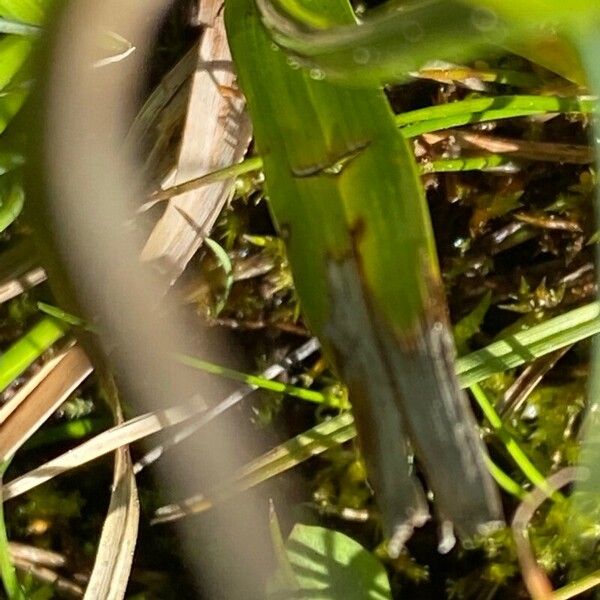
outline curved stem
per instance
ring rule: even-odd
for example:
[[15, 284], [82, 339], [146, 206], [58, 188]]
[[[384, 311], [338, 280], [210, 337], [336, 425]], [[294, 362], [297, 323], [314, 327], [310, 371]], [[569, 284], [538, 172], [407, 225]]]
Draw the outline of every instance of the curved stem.
[[469, 387], [476, 401], [490, 424], [510, 455], [523, 473], [531, 483], [542, 490], [550, 496], [556, 497], [556, 492], [548, 486], [546, 479], [534, 465], [515, 439], [506, 428], [497, 412], [494, 408], [492, 403], [482, 388], [477, 383]]

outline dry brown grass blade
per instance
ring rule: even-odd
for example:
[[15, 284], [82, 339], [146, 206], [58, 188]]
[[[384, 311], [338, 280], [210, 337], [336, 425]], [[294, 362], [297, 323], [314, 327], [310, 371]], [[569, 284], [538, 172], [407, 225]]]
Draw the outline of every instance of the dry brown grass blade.
[[[182, 442], [208, 423], [239, 403], [258, 388], [253, 385], [242, 385], [216, 405], [201, 412], [197, 417], [188, 419], [186, 425], [161, 440], [160, 444], [154, 447], [143, 455], [134, 465], [134, 473], [138, 473], [161, 457], [165, 451]], [[260, 373], [260, 377], [271, 380], [288, 370], [295, 364], [302, 361], [320, 348], [320, 343], [316, 338], [312, 338], [307, 342], [303, 344], [285, 357], [282, 361], [271, 365]]]
[[[95, 561], [84, 598], [88, 600], [121, 600], [125, 595], [131, 570], [138, 531], [139, 519], [139, 502], [135, 478], [128, 446], [122, 445], [115, 452], [112, 487], [107, 516], [104, 522]], [[123, 425], [124, 418], [115, 382], [110, 373], [100, 373], [102, 384], [117, 425]]]
[[[246, 104], [235, 88], [235, 78], [225, 32], [220, 2], [201, 3], [201, 18], [205, 26], [198, 52], [198, 67], [193, 77], [187, 115], [174, 184], [180, 183], [240, 161], [248, 148], [251, 134], [251, 126], [244, 109]], [[178, 277], [202, 242], [202, 236], [198, 236], [198, 229], [207, 235], [231, 194], [233, 178], [182, 194], [171, 199], [164, 214], [151, 234], [142, 253], [142, 258], [149, 261], [157, 260], [172, 280]], [[182, 216], [182, 211], [191, 217], [192, 224]]]
[[136, 484], [128, 448], [124, 447], [115, 452], [115, 463], [111, 499], [99, 542], [98, 550], [89, 583], [84, 596], [85, 600], [119, 600], [124, 598], [130, 574], [137, 537], [139, 518], [139, 503]]
[[20, 276], [0, 282], [0, 304], [8, 301], [14, 298], [28, 290], [46, 281], [47, 277], [45, 270], [41, 267], [34, 267]]
[[[66, 471], [82, 465], [123, 446], [134, 442], [165, 429], [187, 421], [188, 427], [177, 432], [172, 439], [167, 439], [142, 458], [134, 469], [136, 473], [148, 464], [161, 456], [165, 447], [177, 443], [232, 407], [256, 389], [256, 386], [243, 385], [210, 409], [203, 405], [196, 407], [177, 407], [158, 412], [145, 414], [111, 428], [59, 457], [5, 485], [3, 491], [5, 499], [19, 495]], [[284, 360], [270, 366], [261, 373], [262, 378], [272, 379], [295, 363], [303, 360], [318, 349], [319, 344], [315, 337], [290, 353]]]
[[506, 421], [510, 416], [520, 410], [532, 392], [550, 370], [552, 370], [556, 364], [573, 346], [569, 345], [536, 360], [527, 366], [508, 389], [497, 407], [497, 409], [502, 419]]
[[227, 499], [291, 468], [311, 457], [322, 453], [331, 448], [347, 441], [355, 435], [352, 414], [344, 413], [334, 421], [326, 421], [276, 447], [253, 460], [239, 469], [235, 474], [204, 494], [192, 497], [179, 502], [159, 508], [156, 512], [152, 524], [174, 521], [191, 514], [203, 512], [211, 508], [214, 504]]
[[3, 496], [5, 500], [16, 497], [61, 474], [74, 469], [120, 448], [158, 432], [167, 427], [176, 425], [198, 413], [191, 407], [177, 407], [145, 414], [115, 426], [101, 433], [71, 450], [35, 469], [3, 485]]
[[193, 73], [197, 66], [198, 45], [196, 44], [187, 53], [165, 76], [138, 113], [128, 133], [127, 141], [134, 148], [149, 148], [148, 153], [144, 160], [144, 172], [149, 184], [156, 185], [164, 184], [173, 180], [176, 165], [177, 147], [184, 126]]
[[177, 155], [182, 131], [184, 127], [189, 95], [191, 87], [191, 80], [189, 80], [177, 90], [172, 99], [160, 114], [160, 119], [153, 134], [152, 142], [147, 145], [151, 148], [143, 163], [143, 170], [150, 190], [163, 185], [171, 185], [175, 179], [176, 171]]
[[19, 557], [13, 557], [14, 566], [19, 570], [29, 574], [40, 582], [52, 585], [57, 592], [63, 597], [68, 598], [82, 598], [84, 593], [83, 589], [79, 584], [64, 577], [47, 567], [37, 564], [33, 564]]
[[31, 393], [52, 371], [64, 357], [66, 353], [66, 349], [59, 353], [43, 365], [40, 370], [27, 380], [14, 396], [13, 396], [0, 407], [0, 428], [2, 428], [5, 422], [19, 407], [28, 397]]
[[[28, 439], [86, 378], [92, 372], [92, 366], [81, 346], [73, 345], [45, 364], [3, 408], [0, 418], [0, 456], [4, 459], [13, 456], [19, 447]], [[111, 499], [107, 516], [103, 528], [98, 552], [85, 597], [90, 600], [124, 598], [137, 536], [139, 509], [136, 485], [128, 449], [121, 447], [116, 451]], [[45, 566], [33, 565], [21, 556], [15, 560], [16, 566], [29, 572], [36, 578], [54, 585], [68, 597], [83, 597], [83, 591], [80, 586], [64, 578]], [[113, 388], [112, 406], [116, 421], [122, 424], [123, 416]]]
[[86, 579], [85, 575], [80, 574], [73, 579], [69, 579], [59, 574], [56, 570], [67, 568], [67, 561], [65, 555], [27, 544], [10, 542], [9, 547], [10, 556], [16, 568], [30, 575], [41, 582], [52, 585], [63, 597], [82, 598], [84, 591], [80, 583]]
[[91, 373], [92, 367], [86, 355], [80, 347], [72, 346], [48, 362], [0, 411], [0, 460], [5, 460], [14, 455], [17, 450], [48, 418]]
[[15, 560], [19, 560], [31, 564], [56, 568], [60, 568], [66, 565], [66, 560], [65, 556], [59, 553], [35, 546], [30, 545], [17, 542], [9, 542], [9, 549], [11, 557]]
[[19, 295], [25, 291], [41, 283], [46, 280], [46, 275], [45, 270], [38, 266], [38, 259], [33, 247], [28, 240], [23, 240], [16, 243], [16, 245], [10, 249], [3, 252], [1, 256], [0, 267], [0, 304], [5, 302]]
[[460, 144], [494, 153], [505, 154], [527, 160], [579, 164], [592, 164], [595, 159], [593, 151], [589, 146], [559, 143], [512, 139], [472, 132], [456, 130], [447, 130], [437, 133], [426, 134], [422, 137], [430, 144], [434, 144], [452, 137]]
[[128, 135], [128, 142], [136, 145], [144, 143], [152, 130], [156, 128], [160, 129], [163, 115], [166, 107], [170, 104], [177, 93], [188, 81], [192, 75], [197, 65], [198, 46], [196, 43], [183, 57], [164, 77], [148, 98], [137, 115]]

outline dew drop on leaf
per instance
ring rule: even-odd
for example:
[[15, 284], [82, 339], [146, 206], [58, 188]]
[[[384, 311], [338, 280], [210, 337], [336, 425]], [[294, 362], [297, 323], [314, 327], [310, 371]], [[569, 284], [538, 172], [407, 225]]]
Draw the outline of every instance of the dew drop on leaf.
[[481, 7], [473, 10], [471, 19], [473, 24], [476, 29], [482, 32], [488, 32], [496, 29], [499, 23], [498, 17], [496, 13], [490, 9]]
[[321, 69], [317, 68], [314, 68], [310, 70], [309, 74], [311, 78], [311, 79], [319, 81], [325, 79], [325, 74]]
[[356, 64], [364, 65], [368, 63], [371, 57], [369, 49], [360, 47], [362, 48], [356, 48], [353, 53], [353, 59]]

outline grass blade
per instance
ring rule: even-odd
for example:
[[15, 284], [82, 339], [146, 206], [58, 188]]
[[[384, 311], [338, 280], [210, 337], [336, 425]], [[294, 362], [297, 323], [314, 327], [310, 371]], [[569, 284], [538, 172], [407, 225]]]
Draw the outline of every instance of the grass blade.
[[[240, 82], [251, 112], [258, 151], [263, 155], [266, 186], [274, 216], [287, 248], [296, 286], [307, 321], [324, 346], [324, 353], [348, 386], [365, 459], [388, 534], [406, 535], [412, 526], [422, 524], [427, 507], [409, 466], [406, 444], [410, 438], [441, 508], [465, 538], [476, 533], [480, 524], [500, 520], [500, 506], [495, 487], [482, 461], [483, 449], [465, 396], [460, 392], [452, 368], [452, 346], [430, 221], [412, 150], [397, 129], [386, 97], [378, 85], [358, 89], [331, 83], [322, 72], [294, 69], [281, 52], [275, 52], [251, 0], [236, 0], [225, 7], [226, 23]], [[334, 25], [353, 23], [354, 17], [347, 1], [305, 3], [308, 10]]]
[[594, 335], [600, 332], [600, 303], [594, 302], [566, 313], [533, 327], [500, 340], [457, 360], [456, 369], [462, 386], [468, 387], [495, 373], [499, 373], [531, 361], [539, 357]]
[[16, 21], [0, 18], [0, 33], [7, 34], [12, 34], [22, 36], [39, 36], [41, 33], [41, 29], [36, 26], [23, 23]]
[[352, 417], [348, 412], [336, 418], [321, 424], [281, 445], [251, 462], [236, 473], [234, 477], [209, 491], [205, 496], [197, 497], [178, 504], [166, 506], [157, 510], [153, 522], [162, 523], [178, 519], [192, 512], [201, 512], [209, 508], [215, 503], [224, 500], [269, 478], [288, 470], [303, 461], [351, 439], [356, 435]]
[[19, 111], [22, 107], [27, 97], [27, 92], [22, 89], [18, 89], [5, 92], [0, 97], [0, 134], [4, 131], [13, 118]]
[[371, 85], [405, 80], [410, 72], [417, 72], [428, 60], [450, 58], [455, 61], [467, 60], [477, 54], [481, 57], [481, 46], [494, 40], [493, 32], [481, 32], [471, 18], [474, 10], [460, 2], [446, 0], [415, 4], [400, 11], [391, 10], [387, 7], [372, 11], [357, 27], [356, 23], [317, 28], [305, 21], [301, 22], [287, 11], [282, 2], [266, 0], [258, 0], [262, 17], [275, 42], [287, 51], [326, 73], [328, 77], [342, 79], [356, 85]]
[[[494, 374], [520, 365], [600, 332], [600, 304], [592, 303], [494, 343], [480, 350], [459, 358], [455, 367], [462, 387], [468, 387]], [[85, 442], [68, 453], [6, 484], [4, 490], [6, 500], [18, 496], [52, 478], [106, 454], [125, 444], [129, 444], [160, 431], [164, 427], [174, 426], [198, 415], [198, 410], [176, 407], [162, 412], [148, 413], [114, 427]], [[356, 436], [351, 414], [346, 413], [331, 419], [325, 433], [336, 437], [348, 425], [352, 431], [342, 434], [350, 439]], [[301, 462], [291, 457], [287, 469]], [[317, 430], [318, 435], [324, 435], [322, 430]]]
[[11, 177], [6, 175], [0, 178], [0, 232], [5, 230], [18, 218], [22, 211], [24, 204], [24, 191], [20, 182]]
[[[93, 369], [82, 349], [76, 346], [63, 352], [48, 363], [0, 410], [0, 460], [6, 460], [14, 455], [17, 450], [54, 412], [85, 379]], [[12, 408], [10, 415], [6, 414], [6, 407]]]
[[596, 100], [584, 97], [569, 98], [546, 96], [499, 96], [471, 99], [442, 104], [403, 113], [396, 116], [395, 120], [405, 136], [411, 137], [435, 131], [453, 128], [461, 126], [511, 118], [529, 116], [546, 113], [580, 113], [587, 114], [596, 110]]
[[0, 39], [0, 56], [2, 56], [2, 61], [0, 64], [0, 90], [3, 90], [21, 68], [30, 54], [32, 49], [32, 41], [20, 35], [6, 35]]
[[[191, 418], [185, 426], [167, 439], [163, 439], [160, 445], [152, 449], [136, 462], [133, 469], [136, 474], [144, 468], [158, 459], [167, 450], [188, 438], [206, 424], [240, 402], [259, 387], [246, 380], [246, 384], [233, 392], [226, 399], [202, 413], [196, 418]], [[261, 380], [274, 379], [294, 364], [303, 360], [318, 350], [320, 345], [316, 337], [311, 339], [289, 355], [282, 362], [270, 366], [260, 374]]]
[[477, 384], [473, 384], [470, 389], [479, 406], [498, 437], [504, 445], [508, 453], [531, 483], [552, 495], [546, 483], [546, 479], [538, 470], [525, 453], [518, 443], [505, 427], [501, 419], [494, 409], [493, 405], [482, 388]]
[[177, 407], [142, 415], [122, 424], [115, 425], [110, 429], [81, 444], [72, 450], [19, 477], [4, 485], [4, 496], [7, 500], [20, 495], [63, 473], [69, 471], [136, 441], [160, 431], [166, 427], [176, 425], [196, 414], [191, 408]]
[[[395, 116], [396, 123], [403, 135], [408, 138], [456, 127], [504, 119], [551, 113], [579, 113], [586, 114], [594, 111], [596, 104], [594, 99], [583, 97], [570, 98], [546, 96], [498, 96], [463, 100], [406, 112]], [[143, 212], [151, 208], [157, 203], [183, 193], [213, 183], [263, 169], [263, 161], [261, 157], [255, 156], [237, 163], [153, 193], [139, 211]], [[420, 165], [421, 173], [479, 170], [501, 166], [507, 162], [506, 157], [492, 155], [479, 158], [475, 157], [453, 161], [436, 161]]]
[[139, 501], [128, 448], [123, 447], [116, 451], [111, 497], [106, 518], [104, 522], [92, 573], [83, 600], [108, 600], [124, 598], [129, 581], [134, 552], [137, 539], [139, 518]]
[[[258, 386], [247, 385], [233, 393], [213, 408], [207, 410], [205, 406], [195, 407], [177, 407], [161, 411], [145, 414], [124, 423], [118, 424], [46, 464], [7, 484], [4, 490], [6, 497], [15, 497], [60, 474], [84, 464], [115, 450], [165, 429], [187, 421], [194, 432], [236, 404]], [[318, 341], [313, 338], [294, 351], [280, 363], [271, 366], [263, 374], [264, 378], [275, 377], [295, 362], [302, 360], [318, 349]], [[162, 448], [157, 457], [155, 451], [143, 457], [134, 472], [138, 472], [145, 466], [159, 457], [162, 452]], [[30, 387], [41, 386], [38, 380], [50, 370], [56, 368], [57, 359], [43, 368], [38, 379], [34, 378]], [[73, 347], [79, 357], [85, 358], [80, 348]], [[29, 390], [23, 390], [23, 394], [28, 394]]]
[[0, 356], [0, 391], [3, 391], [36, 360], [57, 341], [64, 336], [68, 329], [68, 325], [52, 317], [46, 317], [41, 320]]
[[322, 404], [337, 408], [341, 408], [340, 399], [332, 395], [326, 395], [320, 392], [304, 388], [302, 388], [276, 381], [272, 381], [262, 376], [251, 375], [243, 373], [206, 361], [196, 358], [184, 355], [179, 355], [178, 358], [181, 363], [194, 368], [252, 386], [263, 389], [279, 393], [283, 393], [307, 401]]

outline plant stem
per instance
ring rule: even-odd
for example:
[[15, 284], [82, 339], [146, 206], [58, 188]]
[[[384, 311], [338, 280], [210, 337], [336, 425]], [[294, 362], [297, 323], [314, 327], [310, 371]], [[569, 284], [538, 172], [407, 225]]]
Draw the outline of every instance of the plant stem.
[[600, 569], [590, 574], [555, 591], [552, 595], [552, 600], [567, 600], [588, 591], [597, 586], [600, 585]]
[[534, 465], [514, 438], [506, 428], [483, 389], [478, 384], [474, 384], [469, 388], [486, 418], [504, 445], [507, 451], [524, 474], [531, 483], [548, 493], [549, 496], [556, 497], [557, 493], [548, 486], [545, 478]]
[[443, 159], [420, 163], [419, 167], [421, 174], [452, 172], [479, 171], [483, 171], [500, 167], [512, 164], [513, 162], [510, 158], [496, 154], [491, 154], [483, 156], [470, 157], [455, 159]]
[[410, 137], [437, 130], [451, 128], [475, 123], [547, 113], [592, 113], [595, 109], [596, 100], [583, 97], [575, 97], [567, 98], [551, 96], [513, 95], [470, 99], [432, 106], [402, 113], [395, 117], [396, 123], [401, 129], [404, 135]]
[[3, 353], [0, 357], [0, 392], [4, 390], [36, 360], [57, 341], [64, 336], [69, 327], [66, 323], [52, 317], [46, 317], [41, 320]]
[[5, 591], [9, 600], [24, 600], [24, 596], [16, 575], [16, 572], [10, 555], [7, 532], [4, 517], [3, 502], [1, 486], [2, 477], [8, 467], [10, 461], [4, 461], [0, 466], [0, 573]]
[[189, 191], [194, 190], [205, 185], [221, 181], [262, 169], [263, 163], [261, 156], [255, 156], [246, 159], [236, 164], [219, 169], [202, 176], [192, 179], [166, 189], [155, 192], [150, 198], [148, 204], [152, 204]]
[[0, 33], [5, 34], [10, 34], [26, 36], [40, 36], [43, 30], [38, 26], [0, 18]]
[[489, 455], [485, 454], [484, 459], [487, 467], [490, 473], [500, 487], [521, 501], [526, 495], [526, 493], [522, 486], [513, 479], [504, 471], [493, 462]]
[[177, 358], [181, 363], [191, 367], [197, 369], [233, 380], [264, 389], [280, 393], [284, 393], [307, 401], [339, 408], [343, 408], [343, 401], [339, 398], [333, 395], [327, 395], [317, 391], [298, 387], [267, 379], [259, 376], [247, 374], [203, 360], [183, 354], [178, 354]]

